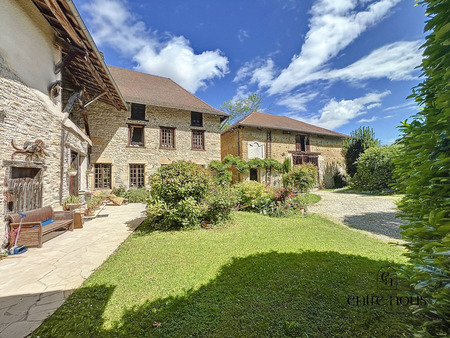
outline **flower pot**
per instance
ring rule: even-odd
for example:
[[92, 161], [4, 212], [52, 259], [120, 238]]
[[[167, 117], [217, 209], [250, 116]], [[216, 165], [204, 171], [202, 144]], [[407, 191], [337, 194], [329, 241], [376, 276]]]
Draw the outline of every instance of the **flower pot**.
[[75, 170], [71, 171], [68, 171], [69, 176], [76, 176], [78, 172]]

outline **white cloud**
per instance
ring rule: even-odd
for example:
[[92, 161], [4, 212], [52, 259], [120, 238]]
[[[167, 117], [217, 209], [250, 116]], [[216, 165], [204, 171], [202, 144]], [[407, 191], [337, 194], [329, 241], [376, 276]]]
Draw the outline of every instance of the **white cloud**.
[[379, 118], [376, 116], [371, 117], [373, 118], [366, 119], [362, 119], [358, 120], [358, 123], [368, 123], [376, 121]]
[[94, 0], [82, 6], [84, 10], [94, 38], [98, 46], [107, 45], [117, 50], [124, 56], [130, 57], [138, 64], [134, 69], [161, 76], [169, 77], [189, 91], [194, 93], [198, 90], [207, 86], [208, 81], [225, 76], [228, 72], [228, 59], [219, 50], [211, 51], [205, 51], [200, 54], [196, 54], [186, 38], [182, 36], [172, 36], [150, 31], [143, 22], [135, 19], [135, 15], [128, 9], [125, 0]]
[[383, 117], [386, 119], [388, 119], [393, 117], [393, 115], [387, 115]]
[[313, 92], [315, 93], [298, 93], [293, 95], [289, 95], [285, 96], [281, 99], [276, 102], [277, 105], [281, 105], [285, 106], [290, 109], [296, 111], [306, 111], [306, 103], [310, 102], [312, 100], [320, 93], [317, 92]]
[[381, 103], [374, 103], [369, 105], [368, 104], [367, 109], [371, 109], [381, 106]]
[[350, 122], [350, 121], [358, 116], [364, 115], [369, 108], [370, 105], [381, 102], [382, 98], [390, 94], [390, 91], [386, 91], [381, 93], [370, 93], [362, 97], [351, 100], [344, 100], [338, 101], [333, 98], [321, 109], [318, 115], [310, 117], [303, 117], [299, 115], [295, 115], [291, 117], [322, 127], [329, 129], [334, 129]]
[[[368, 4], [365, 10], [359, 11], [355, 10], [358, 4], [357, 0], [320, 0], [313, 6], [311, 11], [312, 15], [310, 22], [310, 29], [307, 34], [303, 45], [300, 54], [293, 57], [289, 66], [274, 80], [269, 89], [270, 94], [282, 93], [293, 89], [307, 80], [308, 76], [317, 71], [329, 60], [334, 57], [358, 37], [364, 31], [389, 15], [390, 11], [400, 0], [382, 0]], [[366, 1], [362, 1], [358, 5], [365, 5]]]
[[249, 39], [249, 35], [248, 31], [241, 29], [239, 31], [238, 38], [241, 43], [245, 41], [248, 37]]
[[385, 111], [399, 110], [413, 108], [417, 108], [417, 103], [414, 101], [410, 101], [403, 104], [394, 106], [388, 107], [382, 110]]
[[387, 78], [394, 81], [405, 80], [411, 80], [417, 78], [412, 74], [416, 71], [415, 69], [421, 62], [422, 57], [419, 48], [422, 42], [420, 41], [399, 41], [379, 48], [352, 64], [344, 68], [340, 69], [319, 72], [311, 75], [312, 78], [319, 79], [357, 81], [373, 78]]
[[265, 59], [257, 58], [249, 62], [246, 62], [237, 72], [233, 82], [241, 82], [246, 81], [250, 84], [258, 84], [259, 87], [266, 87], [270, 85], [273, 79], [275, 71], [275, 66], [273, 61], [271, 58]]

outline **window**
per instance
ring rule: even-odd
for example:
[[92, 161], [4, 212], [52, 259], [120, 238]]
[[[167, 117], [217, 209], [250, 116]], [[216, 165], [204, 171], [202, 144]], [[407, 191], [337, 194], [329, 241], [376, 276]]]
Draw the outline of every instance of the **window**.
[[145, 143], [144, 142], [145, 129], [144, 126], [138, 125], [129, 125], [129, 146], [138, 147], [144, 147]]
[[191, 112], [191, 126], [196, 126], [201, 127], [203, 126], [203, 122], [202, 113], [196, 112]]
[[129, 167], [129, 173], [130, 185], [129, 183], [130, 188], [139, 188], [144, 186], [144, 164], [130, 164]]
[[143, 104], [131, 103], [131, 115], [130, 119], [133, 120], [145, 120], [145, 105]]
[[204, 131], [196, 130], [192, 130], [192, 149], [197, 150], [203, 150], [205, 149], [204, 140]]
[[165, 127], [161, 127], [160, 136], [160, 148], [173, 149], [175, 149], [175, 128]]
[[95, 189], [111, 189], [111, 164], [95, 164], [94, 185]]
[[308, 137], [304, 135], [296, 135], [296, 151], [307, 152], [305, 151], [310, 151], [310, 148], [309, 137]]
[[250, 180], [253, 181], [258, 181], [258, 170], [256, 169], [250, 169]]

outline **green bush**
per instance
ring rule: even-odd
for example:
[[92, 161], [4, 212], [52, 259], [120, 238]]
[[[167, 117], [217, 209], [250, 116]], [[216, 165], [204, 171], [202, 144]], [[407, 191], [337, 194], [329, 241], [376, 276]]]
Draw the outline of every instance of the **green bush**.
[[140, 187], [142, 188], [133, 189], [129, 189], [125, 194], [124, 192], [123, 197], [127, 199], [129, 203], [146, 203], [150, 195], [150, 192], [144, 187]]
[[307, 192], [317, 184], [317, 178], [318, 172], [317, 167], [310, 163], [302, 165], [297, 167], [293, 170], [288, 173], [283, 175], [282, 181], [284, 186], [287, 187], [292, 186], [296, 188], [300, 192]]
[[217, 186], [213, 186], [208, 197], [207, 202], [207, 208], [205, 212], [205, 219], [213, 223], [218, 224], [223, 223], [230, 220], [230, 216], [231, 212], [236, 206], [238, 202], [236, 191], [228, 185], [219, 185]]
[[339, 173], [341, 172], [337, 172], [333, 175], [334, 187], [335, 188], [340, 188], [344, 187], [348, 185], [348, 179], [347, 175], [343, 174]]
[[268, 205], [274, 200], [274, 194], [273, 190], [267, 187], [263, 184], [256, 181], [245, 181], [243, 182], [237, 183], [234, 187], [236, 190], [238, 201], [241, 209], [248, 211], [254, 211], [261, 212], [267, 209]]
[[394, 182], [393, 174], [394, 168], [394, 159], [398, 154], [398, 147], [394, 145], [392, 146], [374, 147], [367, 149], [364, 153], [360, 155], [359, 159], [356, 161], [357, 171], [351, 181], [351, 186], [353, 189], [360, 190], [376, 191], [391, 190], [391, 186]]
[[[202, 221], [209, 221], [213, 223], [218, 223], [228, 219], [235, 202], [229, 188], [216, 185], [210, 172], [193, 163], [181, 161], [159, 168], [157, 172], [150, 177], [151, 194], [148, 200], [147, 207], [148, 218], [152, 223], [153, 228], [162, 230], [186, 228], [191, 227], [200, 226]], [[230, 198], [229, 202], [226, 198]]]
[[346, 169], [347, 173], [352, 178], [357, 171], [356, 162], [362, 153], [367, 149], [371, 147], [379, 146], [380, 142], [375, 136], [373, 129], [369, 127], [359, 127], [351, 132], [350, 138], [345, 140], [343, 146], [343, 151], [346, 165]]
[[402, 218], [409, 222], [403, 226], [402, 236], [407, 242], [409, 264], [405, 266], [404, 275], [417, 292], [427, 300], [427, 304], [419, 304], [417, 311], [426, 314], [427, 318], [417, 330], [416, 336], [449, 336], [450, 332], [450, 177], [450, 143], [449, 78], [450, 62], [449, 27], [450, 7], [447, 1], [424, 0], [418, 2], [425, 6], [428, 19], [425, 30], [429, 32], [424, 45], [422, 67], [425, 77], [422, 83], [413, 89], [413, 96], [422, 109], [408, 121], [403, 121], [400, 128], [402, 135], [399, 143], [402, 147], [402, 156], [397, 157], [395, 172], [399, 188], [404, 189], [405, 196], [398, 205], [402, 213]]
[[123, 185], [119, 185], [118, 187], [114, 187], [112, 190], [112, 194], [113, 194], [119, 197], [124, 197], [126, 192], [126, 187]]

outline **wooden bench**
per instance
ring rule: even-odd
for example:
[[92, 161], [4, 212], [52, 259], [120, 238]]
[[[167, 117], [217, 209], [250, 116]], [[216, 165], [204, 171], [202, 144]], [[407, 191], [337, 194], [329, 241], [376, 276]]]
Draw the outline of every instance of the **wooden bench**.
[[[73, 230], [73, 211], [60, 211], [54, 212], [51, 206], [41, 208], [23, 212], [27, 215], [23, 219], [18, 241], [17, 245], [23, 245], [27, 247], [36, 246], [40, 248], [42, 247], [43, 239], [43, 235], [47, 234], [58, 229]], [[21, 218], [20, 214], [11, 214], [9, 217], [11, 234], [10, 245], [13, 246], [15, 241]], [[42, 225], [43, 221], [54, 219], [48, 223], [50, 224]]]

